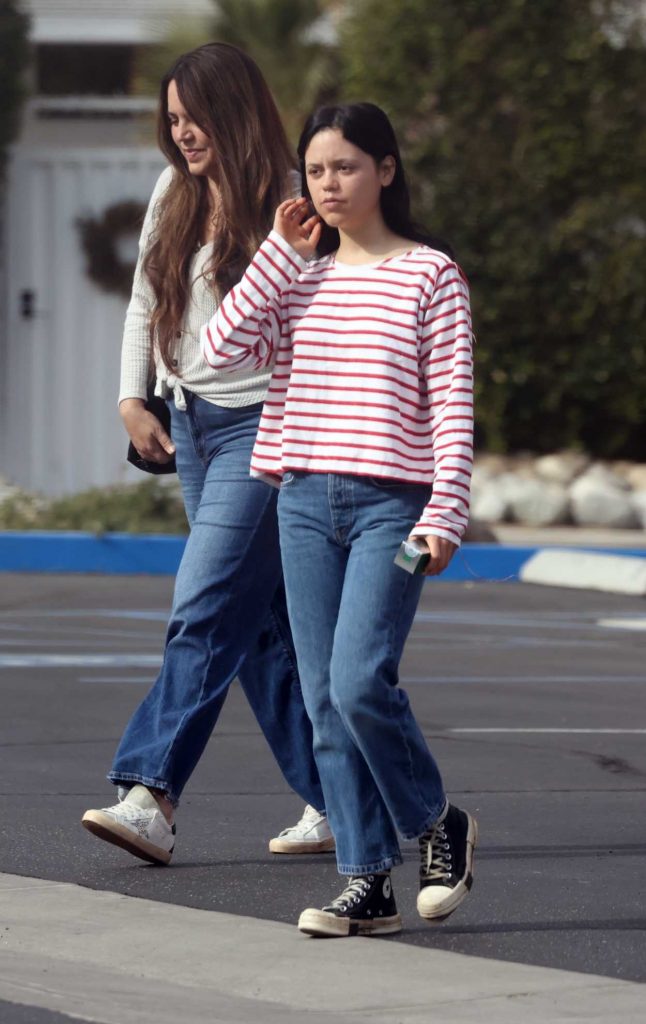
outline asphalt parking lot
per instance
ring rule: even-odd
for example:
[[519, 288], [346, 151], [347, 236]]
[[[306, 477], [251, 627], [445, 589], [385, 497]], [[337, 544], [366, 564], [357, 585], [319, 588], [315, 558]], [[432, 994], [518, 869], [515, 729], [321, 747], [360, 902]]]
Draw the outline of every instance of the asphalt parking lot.
[[[413, 844], [406, 845], [406, 863], [392, 876], [405, 931], [387, 941], [637, 981], [646, 980], [646, 881], [646, 606], [641, 598], [512, 584], [434, 582], [428, 583], [402, 667], [402, 681], [441, 766], [450, 797], [476, 814], [480, 827], [473, 893], [447, 925], [430, 929], [414, 915], [417, 863]], [[159, 660], [172, 585], [171, 578], [4, 574], [0, 578], [1, 797], [0, 872], [66, 882], [186, 906], [292, 924], [304, 906], [321, 904], [339, 889], [333, 857], [271, 857], [266, 840], [299, 817], [302, 804], [285, 787], [238, 687], [233, 686], [218, 727], [179, 810], [177, 850], [170, 868], [149, 867], [87, 835], [77, 822], [85, 808], [113, 803], [113, 790], [104, 777], [124, 723], [154, 677]]]

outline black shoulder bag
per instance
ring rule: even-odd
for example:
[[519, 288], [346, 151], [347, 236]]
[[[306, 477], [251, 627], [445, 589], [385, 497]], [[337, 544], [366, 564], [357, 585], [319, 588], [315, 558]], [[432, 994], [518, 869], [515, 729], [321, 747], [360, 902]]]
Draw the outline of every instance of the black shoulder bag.
[[[177, 473], [175, 455], [167, 462], [159, 463], [148, 460], [142, 457], [130, 441], [127, 452], [127, 461], [137, 468], [145, 472], [158, 475]], [[150, 412], [159, 420], [167, 434], [171, 436], [171, 416], [166, 400], [154, 394], [155, 383], [148, 385], [145, 409]]]

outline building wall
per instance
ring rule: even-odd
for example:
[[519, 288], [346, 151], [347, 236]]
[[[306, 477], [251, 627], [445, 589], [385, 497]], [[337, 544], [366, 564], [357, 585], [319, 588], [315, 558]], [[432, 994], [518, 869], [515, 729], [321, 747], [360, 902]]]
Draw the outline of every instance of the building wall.
[[66, 148], [15, 147], [10, 162], [5, 230], [6, 278], [5, 282], [6, 340], [0, 351], [0, 474], [16, 485], [52, 496], [141, 477], [125, 463], [126, 438], [116, 406], [122, 329], [127, 299], [107, 293], [88, 279], [77, 223], [79, 217], [102, 215], [108, 206], [122, 200], [147, 200], [164, 161], [157, 149], [93, 147]]
[[2, 302], [0, 352], [0, 477], [27, 489], [54, 496], [142, 477], [125, 462], [126, 438], [116, 407], [122, 330], [127, 299], [102, 290], [88, 278], [77, 222], [82, 217], [102, 215], [112, 204], [132, 199], [146, 202], [164, 162], [154, 142], [154, 99], [132, 96], [129, 82], [112, 95], [97, 87], [92, 65], [76, 91], [67, 88], [62, 95], [38, 87], [39, 48], [49, 47], [49, 60], [85, 47], [86, 58], [74, 68], [88, 67], [87, 53], [112, 44], [127, 50], [156, 42], [181, 20], [212, 17], [213, 0], [21, 0], [21, 6], [30, 16], [34, 61], [30, 76], [31, 97], [25, 105], [21, 134], [10, 158], [0, 226], [0, 297]]
[[31, 16], [33, 25], [32, 36], [34, 42], [126, 42], [132, 44], [149, 43], [164, 36], [172, 25], [181, 19], [207, 19], [213, 15], [214, 7], [213, 0], [21, 0], [21, 6]]

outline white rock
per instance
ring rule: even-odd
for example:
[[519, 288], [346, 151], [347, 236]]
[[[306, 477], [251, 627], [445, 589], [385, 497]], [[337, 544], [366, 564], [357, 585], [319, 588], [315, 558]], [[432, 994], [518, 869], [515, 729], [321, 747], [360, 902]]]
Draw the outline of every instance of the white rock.
[[646, 464], [635, 464], [628, 465], [623, 474], [624, 478], [633, 489], [637, 492], [642, 491], [646, 491]]
[[476, 463], [473, 468], [471, 478], [471, 488], [472, 494], [490, 482], [494, 477], [494, 472], [485, 465], [481, 465], [480, 463]]
[[631, 501], [636, 514], [642, 528], [646, 530], [646, 488], [635, 491], [631, 494]]
[[532, 526], [544, 526], [559, 525], [569, 521], [569, 498], [566, 488], [560, 484], [545, 482], [538, 479], [525, 479], [520, 481], [521, 485], [510, 499], [511, 514], [514, 520], [520, 523]]
[[575, 482], [574, 486], [584, 483], [592, 483], [608, 489], [615, 489], [621, 491], [626, 491], [630, 489], [630, 486], [622, 476], [611, 468], [603, 463], [598, 462], [591, 465]]
[[515, 455], [511, 461], [509, 467], [509, 471], [517, 478], [536, 478], [536, 456], [527, 452], [520, 452]]
[[471, 516], [476, 520], [484, 522], [500, 522], [506, 519], [509, 509], [509, 503], [502, 490], [495, 486], [495, 481], [488, 481], [472, 492], [470, 507]]
[[510, 464], [510, 460], [508, 456], [484, 452], [476, 454], [475, 463], [478, 468], [486, 471], [491, 475], [498, 475], [506, 471]]
[[606, 477], [601, 473], [594, 473], [590, 470], [572, 484], [569, 493], [572, 518], [577, 525], [616, 528], [635, 528], [639, 526], [639, 518], [631, 500], [631, 495], [614, 484], [610, 484], [606, 481], [616, 475], [610, 474]]
[[476, 488], [472, 495], [471, 506], [471, 511], [474, 517], [485, 522], [502, 522], [512, 517], [512, 509], [515, 503], [522, 503], [529, 489], [536, 481], [524, 472], [520, 474], [515, 472], [504, 472], [499, 475], [482, 481]]
[[494, 483], [497, 488], [505, 497], [510, 504], [518, 497], [522, 496], [525, 491], [525, 486], [528, 480], [533, 479], [523, 472], [521, 476], [520, 472], [506, 472], [497, 477]]
[[503, 456], [478, 453], [472, 479], [472, 513], [477, 519], [491, 523], [512, 520], [532, 526], [560, 525], [571, 519], [578, 525], [618, 528], [646, 527], [646, 464], [623, 461], [591, 463], [590, 456], [579, 452], [563, 451], [537, 457], [525, 452], [512, 456]]
[[565, 451], [538, 457], [535, 462], [535, 469], [538, 476], [555, 483], [567, 485], [584, 472], [590, 464], [590, 457], [580, 452]]

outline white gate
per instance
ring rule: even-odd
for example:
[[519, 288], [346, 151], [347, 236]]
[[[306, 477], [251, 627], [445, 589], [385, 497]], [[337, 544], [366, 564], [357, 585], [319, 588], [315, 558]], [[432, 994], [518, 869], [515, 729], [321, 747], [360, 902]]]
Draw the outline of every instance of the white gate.
[[101, 216], [109, 205], [128, 200], [147, 201], [164, 162], [159, 152], [151, 148], [114, 148], [41, 149], [15, 147], [8, 170], [5, 245], [5, 339], [0, 351], [0, 474], [21, 487], [53, 496], [138, 478], [142, 475], [125, 463], [126, 437], [117, 410], [120, 350], [126, 299], [102, 290], [88, 279], [77, 224], [79, 217]]

